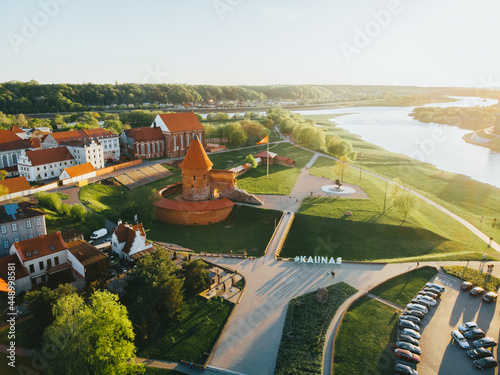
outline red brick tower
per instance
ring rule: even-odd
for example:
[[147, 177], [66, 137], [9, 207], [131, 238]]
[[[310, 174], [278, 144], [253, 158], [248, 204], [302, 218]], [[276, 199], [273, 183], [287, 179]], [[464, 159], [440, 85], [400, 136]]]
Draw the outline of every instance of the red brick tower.
[[213, 165], [205, 152], [201, 143], [197, 136], [195, 136], [187, 152], [184, 160], [180, 165], [182, 170], [183, 192], [183, 197], [185, 200], [196, 201], [201, 201], [211, 199], [210, 172]]

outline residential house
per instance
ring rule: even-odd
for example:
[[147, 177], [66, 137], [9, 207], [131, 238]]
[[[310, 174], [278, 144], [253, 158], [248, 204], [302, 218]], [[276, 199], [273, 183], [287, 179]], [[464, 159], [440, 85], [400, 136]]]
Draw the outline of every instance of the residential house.
[[26, 139], [27, 137], [27, 133], [23, 130], [15, 125], [12, 125], [11, 128], [9, 128], [10, 131], [18, 136], [23, 139]]
[[16, 166], [22, 151], [30, 149], [31, 145], [29, 141], [20, 137], [15, 133], [10, 130], [0, 130], [0, 169], [8, 170], [8, 172], [16, 170]]
[[46, 234], [45, 212], [37, 208], [35, 203], [29, 202], [18, 202], [20, 203], [7, 204], [0, 207], [0, 257], [9, 255], [9, 251], [13, 243], [41, 236]]
[[30, 290], [32, 285], [30, 276], [28, 270], [22, 264], [19, 259], [17, 255], [10, 255], [0, 258], [0, 279], [7, 284], [9, 280], [9, 276], [12, 276], [12, 269], [14, 273], [15, 283], [15, 292], [19, 293]]
[[165, 137], [162, 131], [159, 127], [143, 127], [141, 128], [133, 128], [122, 131], [121, 140], [123, 153], [128, 157], [146, 159], [164, 157], [165, 155]]
[[58, 147], [54, 148], [23, 151], [20, 156], [18, 164], [18, 168], [20, 176], [24, 176], [29, 181], [37, 181], [55, 178], [59, 178], [60, 175], [65, 168], [73, 166], [77, 164], [73, 156], [69, 151], [67, 147]]
[[130, 261], [133, 254], [152, 248], [152, 244], [146, 244], [146, 237], [144, 229], [141, 223], [133, 225], [127, 223], [123, 224], [119, 219], [117, 228], [113, 232], [111, 239], [111, 244], [112, 252], [120, 256], [120, 258]]
[[204, 143], [204, 128], [196, 116], [193, 112], [189, 112], [185, 113], [180, 113], [158, 114], [153, 122], [151, 126], [153, 128], [158, 127], [162, 130], [165, 140], [165, 157], [176, 157], [185, 155], [190, 144], [196, 135], [203, 145]]
[[83, 240], [78, 240], [67, 243], [68, 251], [69, 249], [68, 259], [75, 271], [84, 276], [87, 282], [95, 280], [104, 272], [109, 269], [109, 257], [94, 246]]
[[90, 162], [88, 163], [82, 164], [66, 168], [59, 176], [59, 180], [63, 180], [63, 184], [67, 184], [85, 180], [96, 176], [96, 170]]
[[98, 141], [102, 144], [104, 160], [118, 161], [120, 157], [120, 145], [119, 141], [120, 135], [115, 134], [105, 129], [98, 128], [94, 129], [84, 129], [50, 133], [43, 138], [42, 139], [42, 148], [60, 147], [62, 141], [81, 140], [79, 139], [89, 140], [93, 139]]
[[82, 164], [90, 162], [95, 169], [99, 169], [104, 168], [104, 159], [103, 146], [99, 140], [91, 139], [80, 139], [76, 140], [69, 140], [61, 141], [59, 145], [67, 147], [69, 151], [73, 156], [75, 160], [76, 164]]
[[30, 185], [25, 176], [19, 176], [21, 177], [16, 177], [3, 180], [0, 180], [0, 185], [2, 185], [8, 189], [8, 194], [0, 196], [0, 201], [11, 199], [18, 197], [23, 196], [22, 192], [31, 189]]

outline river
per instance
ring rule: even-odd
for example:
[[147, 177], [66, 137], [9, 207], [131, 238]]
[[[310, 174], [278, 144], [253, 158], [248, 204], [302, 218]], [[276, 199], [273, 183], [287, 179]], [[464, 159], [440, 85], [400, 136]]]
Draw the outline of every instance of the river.
[[[500, 153], [487, 148], [466, 143], [461, 137], [471, 131], [452, 126], [430, 123], [422, 123], [409, 116], [415, 107], [352, 107], [351, 108], [299, 111], [292, 111], [303, 115], [326, 114], [346, 114], [332, 119], [338, 126], [360, 136], [364, 140], [382, 147], [392, 152], [400, 153], [431, 164], [442, 170], [465, 175], [479, 181], [500, 187]], [[459, 106], [463, 107], [488, 106], [496, 104], [496, 100], [483, 100], [482, 98], [460, 97], [457, 102], [443, 103], [432, 103], [424, 106], [440, 107]]]

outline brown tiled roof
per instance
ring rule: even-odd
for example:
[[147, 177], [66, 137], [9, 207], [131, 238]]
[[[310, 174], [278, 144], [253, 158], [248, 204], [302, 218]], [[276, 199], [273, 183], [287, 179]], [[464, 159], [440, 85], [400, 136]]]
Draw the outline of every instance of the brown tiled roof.
[[70, 167], [64, 169], [69, 175], [72, 178], [84, 175], [95, 171], [95, 169], [92, 164], [90, 162], [78, 165], [77, 165]]
[[0, 151], [7, 151], [24, 149], [28, 149], [31, 147], [30, 142], [26, 140], [21, 138], [10, 130], [0, 130]]
[[2, 257], [0, 259], [0, 278], [6, 281], [8, 280], [8, 263], [15, 263], [15, 278], [18, 279], [25, 277], [29, 275], [29, 273], [25, 267], [21, 263], [17, 255], [13, 254], [8, 256]]
[[14, 133], [25, 133], [24, 131], [17, 126], [16, 125], [12, 125], [10, 129], [9, 130]]
[[52, 163], [69, 160], [75, 160], [71, 154], [66, 147], [56, 147], [52, 148], [26, 151], [26, 155], [31, 162], [31, 166], [36, 166], [45, 164]]
[[96, 142], [94, 143], [98, 145], [102, 144], [97, 140], [91, 139], [90, 138], [86, 139], [83, 138], [81, 139], [66, 140], [59, 142], [59, 145], [70, 146], [77, 147], [81, 147], [88, 146], [92, 144], [92, 142]]
[[19, 176], [21, 177], [16, 177], [3, 180], [0, 181], [0, 185], [2, 185], [6, 186], [9, 190], [9, 194], [10, 194], [26, 190], [29, 190], [31, 187], [25, 176]]
[[170, 132], [178, 132], [198, 130], [204, 130], [202, 125], [194, 113], [190, 112], [180, 113], [158, 114], [167, 127]]
[[68, 249], [62, 237], [60, 232], [54, 232], [41, 236], [14, 243], [14, 245], [23, 263], [27, 261]]
[[39, 138], [31, 138], [30, 137], [29, 142], [32, 148], [37, 149], [41, 148], [41, 142]]
[[201, 169], [212, 168], [213, 164], [208, 157], [201, 143], [198, 139], [194, 139], [191, 143], [184, 159], [180, 166], [181, 169]]
[[177, 211], [210, 211], [222, 209], [235, 206], [233, 202], [227, 198], [222, 198], [222, 199], [199, 202], [176, 201], [164, 198], [163, 198], [156, 202], [155, 206], [162, 208], [169, 209]]
[[135, 139], [137, 141], [163, 140], [164, 138], [161, 128], [141, 127], [143, 128], [134, 128], [125, 130], [126, 135], [131, 138]]
[[80, 263], [84, 266], [97, 262], [108, 257], [108, 256], [100, 251], [94, 246], [83, 240], [78, 240], [71, 242], [67, 243], [67, 247], [70, 252], [75, 256]]
[[125, 247], [121, 250], [125, 253], [128, 254], [136, 236], [136, 230], [139, 230], [141, 236], [145, 236], [145, 232], [141, 222], [140, 224], [133, 225], [123, 224], [119, 224], [117, 228], [114, 232], [117, 236], [119, 243], [125, 242]]
[[[101, 137], [108, 138], [106, 137], [118, 136], [109, 131], [105, 129], [99, 128], [94, 129], [84, 129], [67, 131], [59, 132], [55, 132], [51, 133], [51, 134], [55, 141], [59, 144], [64, 141], [93, 138]], [[42, 141], [46, 139], [44, 137]]]
[[258, 157], [265, 158], [270, 158], [272, 159], [276, 157], [277, 155], [276, 153], [265, 151], [261, 151], [263, 152], [260, 152], [253, 156], [256, 158]]
[[45, 215], [45, 212], [37, 208], [35, 203], [29, 202], [20, 202], [0, 206], [0, 223], [6, 223], [28, 218]]

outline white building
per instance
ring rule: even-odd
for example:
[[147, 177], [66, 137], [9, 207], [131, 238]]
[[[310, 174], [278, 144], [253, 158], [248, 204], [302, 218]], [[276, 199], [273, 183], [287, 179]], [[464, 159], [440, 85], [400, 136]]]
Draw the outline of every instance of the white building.
[[142, 224], [131, 225], [127, 223], [123, 224], [119, 219], [117, 228], [113, 232], [111, 239], [112, 252], [118, 254], [122, 258], [130, 261], [132, 255], [141, 251], [153, 248], [151, 244], [146, 244], [146, 238], [144, 229]]
[[17, 165], [19, 157], [22, 151], [32, 148], [30, 142], [22, 138], [16, 133], [15, 133], [10, 130], [0, 130], [0, 169], [7, 169], [10, 167], [14, 167]]
[[23, 176], [29, 181], [38, 181], [55, 178], [59, 178], [60, 175], [65, 168], [77, 165], [74, 158], [66, 147], [55, 147], [57, 148], [22, 151], [18, 163], [19, 176]]
[[109, 160], [118, 161], [120, 157], [120, 147], [119, 140], [120, 136], [119, 134], [115, 134], [105, 129], [98, 128], [96, 129], [85, 129], [51, 133], [46, 136], [42, 139], [42, 149], [60, 146], [61, 142], [75, 140], [89, 140], [93, 139], [98, 141], [102, 144], [104, 160]]
[[60, 142], [61, 145], [67, 147], [69, 151], [75, 159], [76, 164], [80, 164], [91, 163], [95, 169], [99, 169], [104, 168], [104, 161], [103, 146], [100, 141], [92, 139], [81, 139], [77, 140], [73, 140], [65, 141]]
[[65, 185], [79, 181], [86, 180], [90, 178], [96, 177], [96, 172], [94, 168], [91, 163], [86, 163], [66, 168], [59, 177], [59, 180], [62, 180], [62, 184]]

